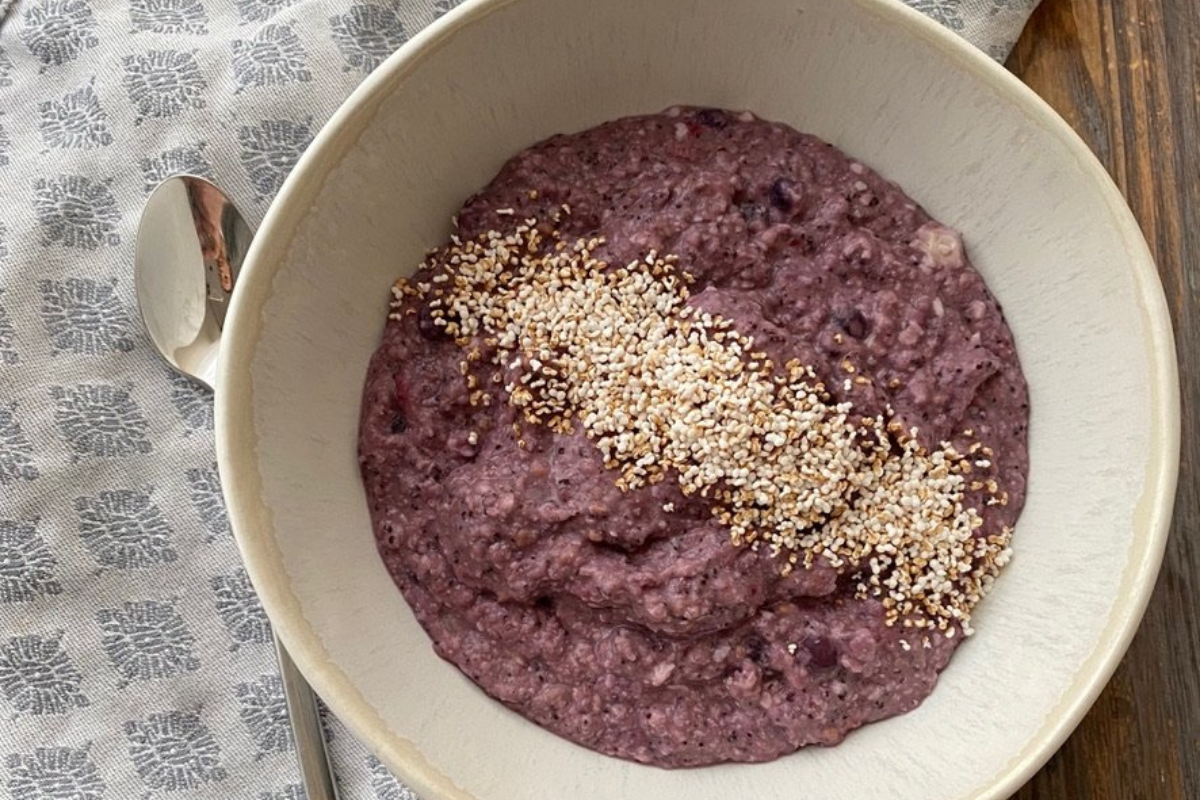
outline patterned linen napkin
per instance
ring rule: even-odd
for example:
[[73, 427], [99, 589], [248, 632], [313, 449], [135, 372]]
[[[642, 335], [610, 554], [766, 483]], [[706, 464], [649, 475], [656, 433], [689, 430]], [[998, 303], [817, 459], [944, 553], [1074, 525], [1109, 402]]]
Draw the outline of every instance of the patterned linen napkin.
[[[89, 800], [139, 798], [298, 800], [303, 797], [266, 618], [240, 564], [221, 499], [214, 458], [212, 396], [163, 367], [137, 321], [132, 273], [135, 230], [146, 194], [161, 178], [184, 171], [209, 176], [231, 193], [254, 225], [319, 127], [362, 78], [424, 25], [451, 9], [454, 0], [0, 0], [0, 559], [0, 785], [14, 800]], [[1004, 58], [1037, 0], [908, 0], [913, 5], [998, 58]], [[412, 794], [330, 717], [331, 749], [345, 799], [411, 800]]]

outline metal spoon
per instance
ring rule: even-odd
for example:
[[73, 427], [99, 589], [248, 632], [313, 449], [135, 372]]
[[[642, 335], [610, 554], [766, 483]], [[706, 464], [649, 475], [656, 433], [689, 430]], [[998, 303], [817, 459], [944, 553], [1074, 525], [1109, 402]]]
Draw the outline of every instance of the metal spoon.
[[[182, 176], [165, 179], [151, 194], [143, 211], [136, 239], [135, 280], [137, 299], [142, 319], [152, 341], [169, 366], [209, 388], [215, 389], [220, 338], [233, 287], [253, 233], [227, 196], [212, 183], [199, 177]], [[338, 798], [318, 713], [316, 696], [276, 636], [275, 643], [285, 698], [295, 740], [297, 757], [308, 800], [334, 800]]]

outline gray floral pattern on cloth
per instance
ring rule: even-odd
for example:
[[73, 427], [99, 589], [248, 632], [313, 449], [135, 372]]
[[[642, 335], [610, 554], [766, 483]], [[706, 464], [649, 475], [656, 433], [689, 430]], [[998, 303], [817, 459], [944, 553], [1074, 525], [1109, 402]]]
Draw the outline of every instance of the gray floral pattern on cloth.
[[[138, 215], [147, 193], [163, 178], [185, 172], [212, 177], [231, 192], [255, 223], [321, 125], [359, 81], [420, 29], [460, 4], [453, 0], [0, 0], [0, 338], [0, 717], [0, 794], [20, 800], [121, 800], [128, 798], [303, 800], [267, 619], [238, 556], [224, 508], [213, 452], [212, 393], [164, 368], [137, 322], [131, 266]], [[1002, 60], [1037, 0], [906, 0], [912, 6]], [[346, 800], [416, 800], [413, 794], [326, 712], [335, 769]]]

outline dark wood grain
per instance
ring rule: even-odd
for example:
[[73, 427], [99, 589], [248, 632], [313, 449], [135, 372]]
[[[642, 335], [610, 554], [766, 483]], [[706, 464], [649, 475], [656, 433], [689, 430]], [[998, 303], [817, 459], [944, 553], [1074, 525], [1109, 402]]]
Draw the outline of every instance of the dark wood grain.
[[1184, 443], [1172, 534], [1159, 582], [1137, 637], [1110, 684], [1071, 739], [1014, 800], [1200, 800], [1200, 493], [1197, 480], [1200, 446], [1196, 436], [1196, 416], [1200, 408], [1200, 72], [1200, 0], [1043, 0], [1007, 65], [1061, 113], [1098, 155], [1126, 196], [1154, 252], [1171, 309], [1181, 367]]

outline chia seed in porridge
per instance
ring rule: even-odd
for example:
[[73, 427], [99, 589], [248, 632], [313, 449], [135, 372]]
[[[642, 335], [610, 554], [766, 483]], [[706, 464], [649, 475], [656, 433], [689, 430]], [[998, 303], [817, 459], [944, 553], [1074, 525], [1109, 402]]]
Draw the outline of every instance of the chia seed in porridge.
[[1010, 556], [1009, 539], [1026, 494], [1028, 393], [1004, 317], [954, 232], [933, 220], [898, 188], [825, 142], [743, 112], [678, 107], [546, 140], [516, 155], [458, 214], [454, 236], [395, 288], [387, 325], [368, 372], [360, 430], [361, 467], [381, 557], [438, 651], [490, 695], [536, 723], [599, 752], [667, 767], [768, 760], [811, 744], [833, 745], [865, 723], [910, 711], [926, 697], [971, 626], [972, 612]]

